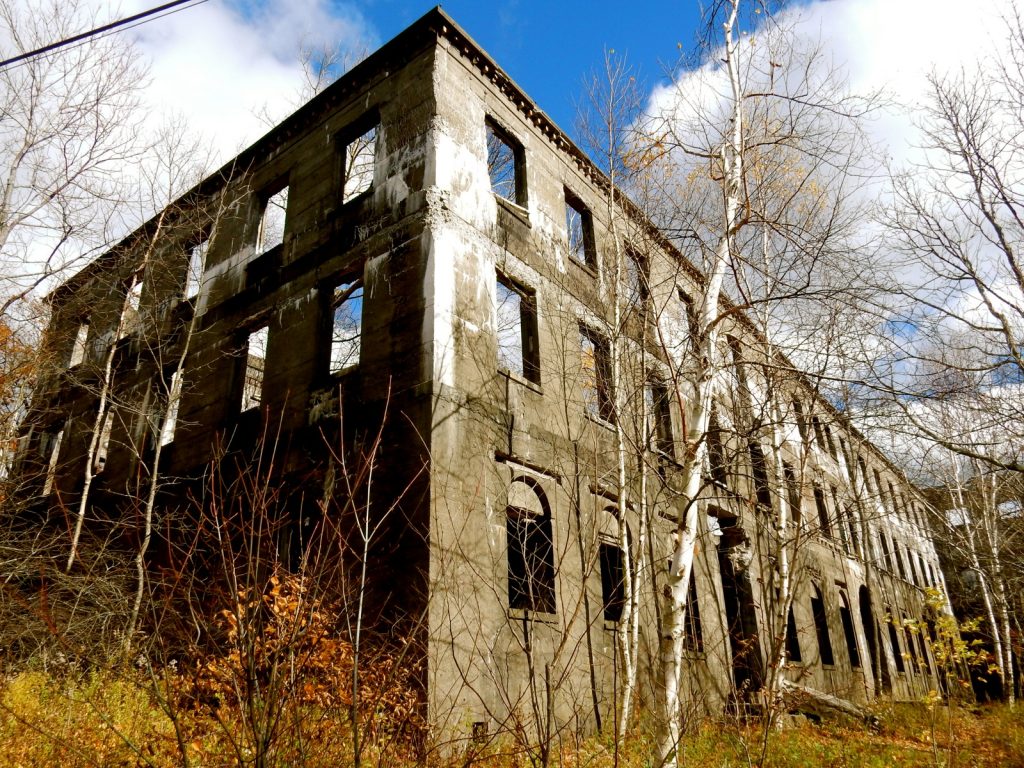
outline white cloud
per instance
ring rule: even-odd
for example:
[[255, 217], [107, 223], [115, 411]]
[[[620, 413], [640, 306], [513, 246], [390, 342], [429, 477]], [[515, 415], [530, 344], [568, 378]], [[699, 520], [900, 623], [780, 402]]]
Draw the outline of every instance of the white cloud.
[[940, 76], [973, 67], [977, 63], [990, 65], [1008, 50], [1006, 18], [1013, 12], [1014, 0], [978, 0], [967, 6], [955, 0], [831, 0], [825, 3], [819, 0], [786, 12], [807, 36], [818, 36], [827, 46], [835, 63], [846, 70], [852, 91], [863, 93], [884, 88], [898, 107], [879, 117], [873, 126], [873, 133], [895, 160], [909, 159], [918, 135], [911, 121], [927, 95], [927, 75], [933, 71]]
[[[295, 103], [303, 79], [299, 57], [302, 47], [338, 46], [356, 51], [376, 45], [376, 35], [355, 8], [323, 0], [263, 0], [241, 4], [213, 0], [132, 29], [131, 33], [138, 48], [150, 62], [151, 81], [144, 94], [155, 123], [165, 116], [181, 114], [196, 132], [204, 137], [222, 162], [266, 132], [269, 126], [255, 115], [265, 104], [276, 119], [284, 116]], [[149, 0], [134, 0], [122, 9], [122, 15], [134, 14], [150, 6]]]

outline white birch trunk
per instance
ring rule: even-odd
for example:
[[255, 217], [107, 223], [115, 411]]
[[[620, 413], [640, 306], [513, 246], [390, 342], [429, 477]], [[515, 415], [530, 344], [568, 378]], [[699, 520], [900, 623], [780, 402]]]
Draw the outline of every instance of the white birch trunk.
[[[707, 277], [706, 290], [698, 320], [700, 342], [695, 403], [689, 428], [683, 470], [683, 505], [677, 525], [676, 544], [666, 577], [663, 617], [663, 630], [659, 652], [661, 672], [662, 701], [657, 739], [658, 764], [670, 768], [677, 767], [680, 735], [680, 706], [679, 693], [688, 588], [692, 572], [701, 505], [697, 502], [707, 455], [706, 434], [710, 420], [713, 384], [719, 361], [717, 316], [719, 299], [726, 271], [731, 261], [734, 235], [739, 226], [742, 207], [743, 137], [742, 99], [737, 58], [737, 47], [733, 34], [740, 0], [731, 0], [731, 11], [723, 26], [725, 45], [724, 55], [731, 89], [732, 105], [732, 124], [727, 138], [720, 149], [725, 203], [723, 227]], [[677, 399], [684, 406], [684, 400], [677, 384]]]

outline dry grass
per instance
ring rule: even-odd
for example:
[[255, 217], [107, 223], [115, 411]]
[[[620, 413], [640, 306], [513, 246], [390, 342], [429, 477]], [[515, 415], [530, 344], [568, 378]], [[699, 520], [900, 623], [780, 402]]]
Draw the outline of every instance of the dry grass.
[[[220, 766], [254, 765], [257, 751], [243, 722], [245, 712], [230, 703], [169, 709], [166, 679], [157, 686], [139, 672], [119, 676], [98, 673], [77, 677], [56, 677], [40, 672], [23, 672], [7, 682], [0, 694], [0, 766]], [[966, 768], [1024, 768], [1024, 712], [1002, 706], [953, 709], [952, 716], [942, 707], [930, 712], [925, 705], [895, 705], [879, 711], [883, 727], [877, 734], [850, 723], [806, 723], [771, 733], [765, 768], [816, 766], [962, 766]], [[282, 727], [264, 754], [266, 766], [342, 766], [353, 764], [348, 713], [343, 707], [320, 707], [305, 701], [285, 708]], [[761, 733], [759, 726], [707, 721], [685, 738], [683, 765], [718, 768], [756, 765]], [[615, 754], [614, 744], [606, 736], [563, 740], [552, 761], [557, 765], [576, 768], [639, 768], [650, 765], [651, 742], [639, 729]], [[527, 753], [511, 742], [500, 742], [479, 755], [427, 756], [429, 764], [501, 768], [530, 765]], [[398, 744], [381, 728], [366, 746], [364, 765], [415, 765], [418, 761], [410, 746]]]

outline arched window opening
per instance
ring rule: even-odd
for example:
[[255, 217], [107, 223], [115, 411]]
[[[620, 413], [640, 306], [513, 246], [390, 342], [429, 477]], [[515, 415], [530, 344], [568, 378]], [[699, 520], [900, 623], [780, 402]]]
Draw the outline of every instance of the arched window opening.
[[852, 617], [852, 613], [850, 608], [848, 599], [845, 593], [840, 591], [840, 616], [848, 652], [850, 663], [852, 668], [859, 668], [861, 664]]
[[797, 632], [797, 627], [794, 612], [791, 604], [788, 612], [786, 638], [786, 654], [789, 661], [794, 662], [802, 662], [802, 655]]
[[815, 585], [811, 601], [811, 606], [818, 642], [821, 661], [823, 665], [834, 665], [833, 651], [830, 638], [824, 602], [821, 592]]
[[510, 608], [545, 613], [555, 613], [555, 571], [551, 516], [542, 490], [531, 479], [519, 478], [510, 485], [506, 515], [506, 529], [508, 572], [508, 599]]

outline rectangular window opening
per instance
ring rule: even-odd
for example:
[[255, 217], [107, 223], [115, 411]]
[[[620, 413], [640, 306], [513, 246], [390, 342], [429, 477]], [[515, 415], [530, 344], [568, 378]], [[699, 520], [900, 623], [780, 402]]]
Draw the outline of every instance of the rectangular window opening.
[[799, 525], [802, 519], [801, 498], [800, 490], [793, 466], [786, 462], [783, 462], [783, 471], [791, 517], [794, 524]]
[[723, 485], [727, 484], [729, 473], [722, 428], [718, 416], [717, 406], [712, 406], [706, 436], [709, 473], [712, 480]]
[[618, 623], [621, 618], [625, 603], [624, 585], [625, 581], [625, 560], [622, 548], [615, 544], [607, 542], [601, 542], [599, 548], [599, 556], [601, 572], [602, 590], [603, 616], [606, 621]]
[[488, 118], [486, 125], [487, 166], [492, 192], [496, 195], [522, 207], [526, 207], [526, 189], [524, 175], [524, 159], [522, 146], [504, 129]]
[[907, 574], [900, 549], [900, 547], [895, 538], [893, 538], [892, 543], [893, 551], [899, 575], [903, 580], [907, 581]]
[[256, 254], [263, 254], [278, 246], [282, 245], [284, 241], [287, 208], [289, 192], [289, 186], [284, 186], [283, 188], [267, 197], [263, 204], [257, 238]]
[[674, 452], [674, 443], [672, 425], [669, 387], [657, 377], [651, 376], [645, 389], [646, 407], [648, 418], [648, 430], [647, 441], [648, 447], [671, 457]]
[[103, 418], [100, 428], [99, 438], [96, 444], [96, 449], [93, 458], [93, 473], [97, 475], [103, 472], [106, 466], [109, 456], [111, 438], [114, 424], [115, 412], [113, 408], [108, 408]]
[[905, 672], [905, 663], [900, 648], [897, 630], [894, 623], [896, 618], [889, 617], [888, 628], [891, 647], [897, 672], [901, 673]]
[[748, 443], [748, 448], [751, 460], [752, 478], [756, 497], [758, 504], [767, 509], [772, 509], [772, 503], [771, 484], [769, 480], [768, 463], [761, 444], [755, 439], [751, 439]]
[[886, 569], [891, 572], [893, 571], [893, 567], [892, 558], [887, 540], [886, 535], [883, 531], [879, 531], [879, 540], [884, 558]]
[[164, 417], [161, 425], [159, 441], [161, 446], [167, 446], [174, 441], [182, 389], [182, 372], [179, 368], [173, 372], [167, 385]]
[[250, 333], [245, 346], [245, 369], [241, 405], [241, 411], [245, 412], [257, 408], [261, 405], [263, 397], [263, 385], [266, 356], [269, 332], [269, 326], [263, 326]]
[[904, 615], [903, 619], [904, 627], [904, 633], [909, 654], [910, 654], [913, 665], [917, 666], [919, 662], [917, 651], [914, 640], [914, 632], [909, 624], [906, 616]]
[[626, 246], [623, 267], [623, 274], [625, 294], [624, 298], [627, 305], [641, 312], [645, 311], [650, 303], [649, 274], [649, 266], [647, 258], [630, 246]]
[[700, 613], [696, 585], [696, 574], [692, 572], [688, 589], [686, 619], [684, 633], [684, 648], [695, 653], [702, 653], [704, 649]]
[[86, 357], [88, 336], [90, 327], [90, 322], [88, 318], [83, 318], [79, 323], [71, 351], [68, 367], [73, 368], [84, 362]]
[[132, 277], [128, 285], [125, 297], [120, 324], [120, 338], [124, 338], [137, 330], [142, 322], [140, 313], [144, 274], [142, 270], [138, 270]]
[[55, 432], [45, 432], [40, 439], [40, 454], [47, 458], [47, 464], [42, 495], [47, 496], [52, 492], [55, 481], [61, 447], [65, 432], [63, 428]]
[[793, 402], [794, 416], [800, 437], [802, 442], [806, 444], [809, 438], [808, 427], [802, 404], [800, 400], [794, 399]]
[[588, 208], [574, 195], [566, 188], [565, 193], [565, 202], [566, 224], [570, 257], [579, 264], [593, 268], [596, 264], [596, 249], [594, 237], [592, 216]]
[[496, 280], [496, 324], [498, 368], [520, 376], [534, 383], [539, 383], [539, 359], [536, 304], [535, 295], [498, 273]]
[[183, 298], [188, 301], [195, 299], [199, 294], [206, 265], [206, 260], [209, 244], [209, 239], [205, 238], [192, 246], [189, 251]]
[[372, 187], [375, 165], [375, 160], [379, 125], [375, 124], [357, 137], [346, 143], [342, 151], [343, 165], [343, 177], [342, 203], [346, 204], [368, 191]]
[[607, 340], [589, 328], [581, 327], [580, 333], [582, 385], [585, 409], [588, 415], [613, 424], [615, 419], [614, 396], [612, 387], [610, 354]]
[[832, 531], [830, 518], [824, 493], [820, 486], [814, 485], [813, 492], [816, 508], [818, 514], [820, 530], [823, 535], [832, 539]]
[[692, 297], [680, 288], [678, 293], [684, 309], [683, 318], [687, 340], [690, 350], [695, 354], [699, 353], [699, 339], [698, 335], [699, 321], [696, 308]]
[[363, 282], [361, 278], [347, 282], [343, 282], [333, 288], [331, 299], [331, 311], [332, 323], [329, 373], [335, 375], [359, 365], [361, 354], [362, 316], [364, 294]]
[[841, 502], [837, 485], [831, 485], [830, 489], [835, 511], [835, 522], [838, 529], [841, 542], [845, 553], [852, 554], [849, 536], [849, 532], [853, 529], [851, 514], [848, 506]]

